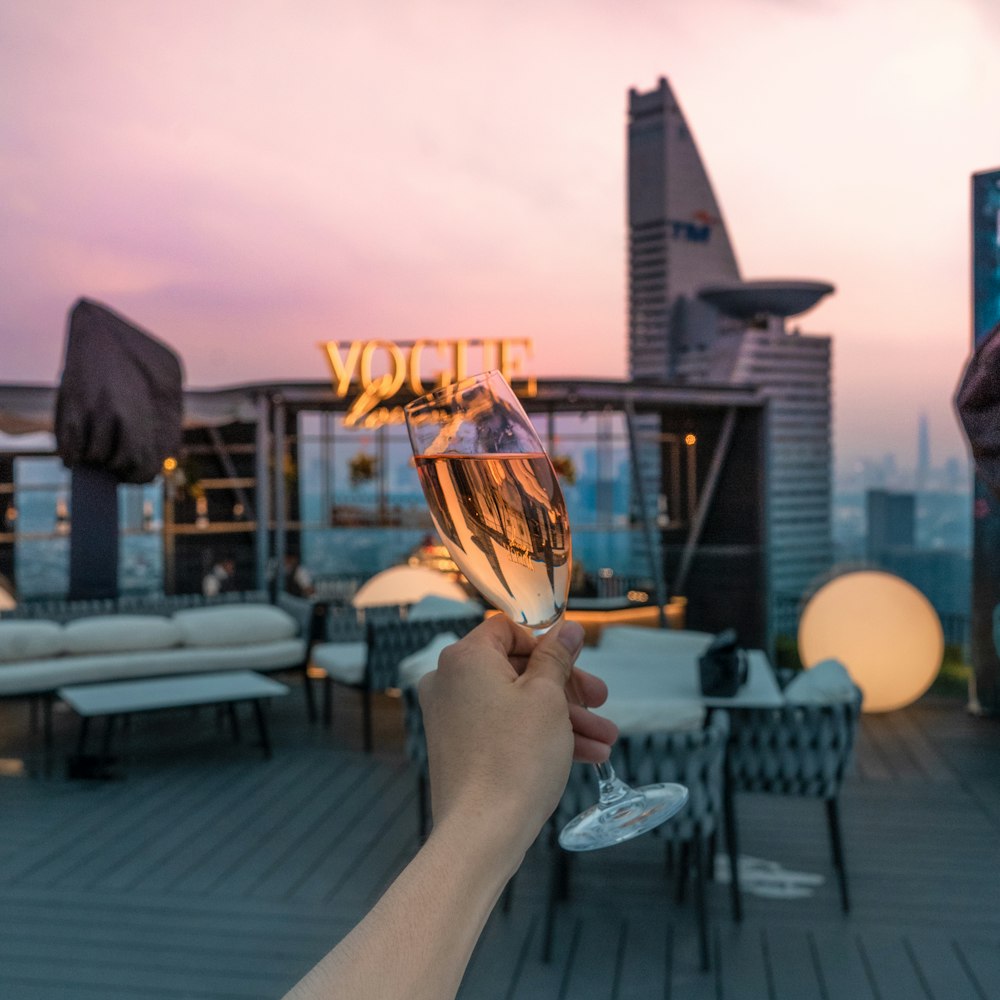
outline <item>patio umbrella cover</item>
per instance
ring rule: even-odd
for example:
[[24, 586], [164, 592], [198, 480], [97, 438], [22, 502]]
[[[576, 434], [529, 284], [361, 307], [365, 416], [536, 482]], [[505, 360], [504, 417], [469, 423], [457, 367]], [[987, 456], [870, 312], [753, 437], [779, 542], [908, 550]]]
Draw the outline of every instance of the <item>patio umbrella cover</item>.
[[177, 452], [181, 445], [183, 405], [181, 362], [172, 349], [101, 304], [81, 298], [72, 309], [66, 345], [64, 369], [57, 396], [55, 426], [58, 453], [67, 467], [87, 466], [105, 471], [120, 483], [140, 484], [152, 481], [160, 471], [164, 458]]

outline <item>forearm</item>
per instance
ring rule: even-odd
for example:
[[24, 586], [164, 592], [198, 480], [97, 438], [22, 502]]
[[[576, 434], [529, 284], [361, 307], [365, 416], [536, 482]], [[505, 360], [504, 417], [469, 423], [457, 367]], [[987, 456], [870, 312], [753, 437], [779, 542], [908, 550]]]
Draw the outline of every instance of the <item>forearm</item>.
[[361, 923], [287, 995], [286, 1000], [447, 1000], [457, 993], [467, 962], [491, 911], [515, 867], [484, 837], [457, 826], [436, 831]]

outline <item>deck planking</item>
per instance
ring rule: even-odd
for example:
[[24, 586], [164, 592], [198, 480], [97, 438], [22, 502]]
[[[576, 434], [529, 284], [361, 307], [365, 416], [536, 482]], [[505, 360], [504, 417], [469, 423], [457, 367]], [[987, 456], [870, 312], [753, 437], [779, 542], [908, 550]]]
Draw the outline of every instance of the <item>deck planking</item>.
[[[266, 762], [250, 742], [236, 743], [209, 711], [137, 718], [129, 732], [124, 779], [105, 782], [67, 782], [56, 765], [47, 777], [39, 743], [29, 732], [25, 705], [0, 703], [0, 757], [24, 761], [23, 773], [6, 766], [0, 779], [0, 995], [7, 1000], [161, 1000], [277, 998], [354, 924], [418, 847], [415, 777], [404, 755], [398, 701], [378, 700], [374, 755], [360, 752], [358, 704], [349, 692], [338, 692], [332, 728], [307, 725], [297, 692], [271, 707], [274, 757]], [[742, 794], [738, 799], [742, 853], [824, 881], [807, 898], [782, 900], [746, 893], [744, 923], [733, 924], [724, 882], [707, 887], [713, 969], [701, 973], [692, 902], [676, 902], [663, 845], [654, 836], [573, 860], [570, 897], [557, 911], [552, 961], [540, 955], [550, 857], [546, 842], [533, 847], [512, 887], [509, 910], [492, 914], [462, 985], [461, 999], [756, 1000], [1000, 1000], [1000, 722], [968, 717], [959, 703], [928, 700], [901, 712], [862, 720], [855, 764], [841, 799], [853, 908], [851, 916], [841, 915], [821, 802]], [[72, 749], [76, 729], [71, 715], [56, 713], [58, 754]]]

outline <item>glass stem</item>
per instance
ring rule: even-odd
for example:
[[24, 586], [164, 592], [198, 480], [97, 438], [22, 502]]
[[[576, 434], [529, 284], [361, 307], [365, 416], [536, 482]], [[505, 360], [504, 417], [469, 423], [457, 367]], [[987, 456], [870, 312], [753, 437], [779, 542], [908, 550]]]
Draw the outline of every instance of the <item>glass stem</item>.
[[[604, 806], [615, 803], [625, 798], [632, 793], [632, 789], [618, 778], [609, 760], [594, 765], [598, 777], [599, 793], [599, 805]], [[579, 691], [575, 678], [571, 675], [569, 685], [576, 702], [581, 707], [586, 711], [589, 711]]]
[[597, 773], [599, 786], [599, 801], [602, 806], [615, 803], [630, 794], [631, 790], [627, 784], [618, 779], [612, 766], [608, 760], [594, 765]]

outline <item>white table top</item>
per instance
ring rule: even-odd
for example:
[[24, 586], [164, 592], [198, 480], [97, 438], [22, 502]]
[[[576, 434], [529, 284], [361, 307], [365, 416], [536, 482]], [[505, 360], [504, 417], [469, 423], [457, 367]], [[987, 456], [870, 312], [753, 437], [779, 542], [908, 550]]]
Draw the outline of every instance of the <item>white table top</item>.
[[578, 658], [577, 665], [606, 681], [609, 691], [608, 701], [599, 711], [616, 722], [623, 731], [645, 731], [662, 728], [682, 728], [678, 723], [688, 719], [700, 725], [706, 709], [716, 707], [780, 707], [784, 700], [766, 655], [758, 650], [748, 651], [748, 681], [731, 697], [706, 697], [701, 694], [697, 656], [683, 653], [656, 655], [645, 649], [631, 654], [618, 650], [608, 652], [597, 647], [584, 649]]
[[107, 715], [246, 700], [285, 695], [289, 690], [286, 685], [251, 671], [228, 671], [210, 674], [195, 674], [156, 678], [67, 686], [59, 689], [56, 694], [82, 716]]
[[[714, 707], [781, 707], [784, 699], [766, 655], [760, 650], [748, 651], [748, 680], [732, 698], [705, 698], [700, 691], [698, 655], [711, 639], [710, 635], [674, 630], [624, 629], [608, 643], [595, 647], [584, 647], [577, 660], [578, 666], [602, 678], [609, 687], [609, 699], [597, 711], [617, 724], [622, 732], [634, 733], [671, 729], [697, 728], [701, 726], [707, 709]], [[438, 636], [428, 647], [403, 661], [400, 671], [404, 684], [414, 684], [423, 673], [435, 669], [441, 649], [456, 637]]]

